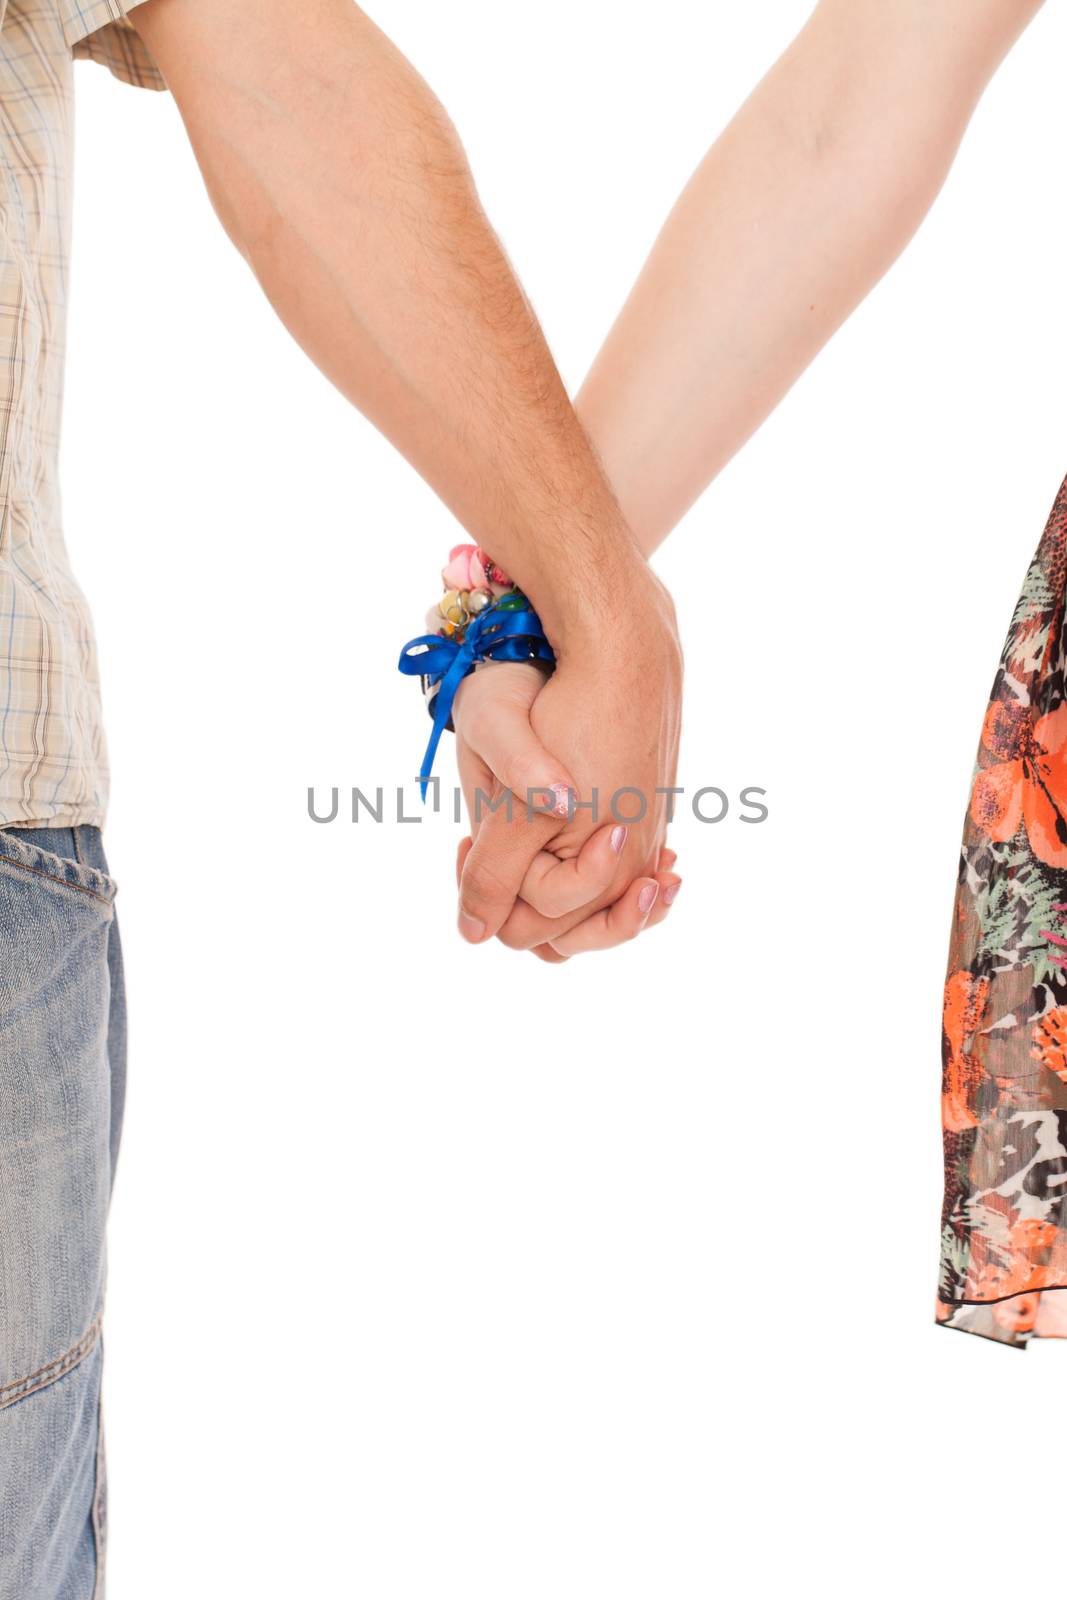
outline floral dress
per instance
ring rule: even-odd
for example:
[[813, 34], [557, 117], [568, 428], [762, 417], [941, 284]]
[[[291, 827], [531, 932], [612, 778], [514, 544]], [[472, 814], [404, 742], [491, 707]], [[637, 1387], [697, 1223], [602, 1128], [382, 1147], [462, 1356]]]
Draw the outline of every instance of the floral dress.
[[937, 1318], [942, 1325], [1023, 1348], [1032, 1337], [1067, 1337], [1067, 1286], [1067, 682], [1067, 481], [1060, 490], [1016, 607], [984, 721], [962, 846], [943, 1013], [943, 1114], [945, 1181]]

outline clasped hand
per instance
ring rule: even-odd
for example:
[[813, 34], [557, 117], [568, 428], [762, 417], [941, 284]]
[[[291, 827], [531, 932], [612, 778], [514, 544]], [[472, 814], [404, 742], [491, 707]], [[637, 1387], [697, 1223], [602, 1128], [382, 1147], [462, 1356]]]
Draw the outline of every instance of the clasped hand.
[[[459, 846], [459, 931], [472, 944], [496, 936], [513, 949], [528, 949], [550, 963], [626, 941], [665, 918], [681, 884], [665, 842], [670, 788], [675, 781], [681, 712], [682, 664], [672, 603], [648, 569], [622, 611], [633, 625], [620, 627], [617, 616], [601, 624], [591, 620], [561, 652], [551, 677], [526, 664], [486, 663], [462, 683], [454, 705], [459, 771], [473, 833]], [[552, 793], [563, 798], [561, 807], [550, 811]]]

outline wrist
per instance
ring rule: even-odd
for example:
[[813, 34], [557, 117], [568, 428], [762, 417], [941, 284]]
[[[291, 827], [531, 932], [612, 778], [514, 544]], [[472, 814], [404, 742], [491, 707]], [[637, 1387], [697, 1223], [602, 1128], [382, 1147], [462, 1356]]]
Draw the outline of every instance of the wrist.
[[[640, 659], [646, 662], [658, 655], [668, 659], [680, 653], [674, 606], [670, 596], [642, 557], [632, 564], [614, 563], [596, 567], [590, 584], [572, 583], [545, 617], [539, 604], [535, 604], [559, 665], [579, 665], [584, 669], [613, 672], [621, 661]], [[641, 647], [635, 652], [635, 635]]]
[[665, 595], [646, 562], [626, 536], [626, 542], [594, 553], [589, 551], [565, 556], [558, 566], [523, 585], [558, 660], [606, 648], [619, 633], [619, 618], [650, 615], [654, 628], [662, 615]]

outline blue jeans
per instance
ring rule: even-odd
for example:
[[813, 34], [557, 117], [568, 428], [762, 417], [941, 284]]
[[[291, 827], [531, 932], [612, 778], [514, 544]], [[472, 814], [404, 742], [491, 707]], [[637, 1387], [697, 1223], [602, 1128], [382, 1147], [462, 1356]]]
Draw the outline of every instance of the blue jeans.
[[105, 1275], [105, 1230], [122, 1114], [125, 1076], [125, 1009], [120, 947], [113, 903], [117, 886], [109, 875], [98, 828], [0, 829], [0, 1600], [100, 1600], [104, 1593], [105, 1481], [100, 1420], [101, 1328]]

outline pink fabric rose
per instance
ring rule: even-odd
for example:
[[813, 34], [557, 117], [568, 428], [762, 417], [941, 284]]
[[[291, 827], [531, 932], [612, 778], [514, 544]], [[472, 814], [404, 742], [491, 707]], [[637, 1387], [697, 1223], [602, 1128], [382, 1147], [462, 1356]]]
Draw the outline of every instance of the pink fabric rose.
[[442, 570], [442, 578], [447, 588], [461, 591], [484, 590], [488, 588], [487, 558], [479, 548], [472, 544], [462, 544], [451, 549], [448, 565]]
[[446, 588], [462, 591], [488, 591], [494, 585], [504, 588], [512, 587], [510, 580], [498, 565], [494, 564], [484, 550], [472, 544], [462, 544], [451, 549], [448, 565], [441, 572]]

